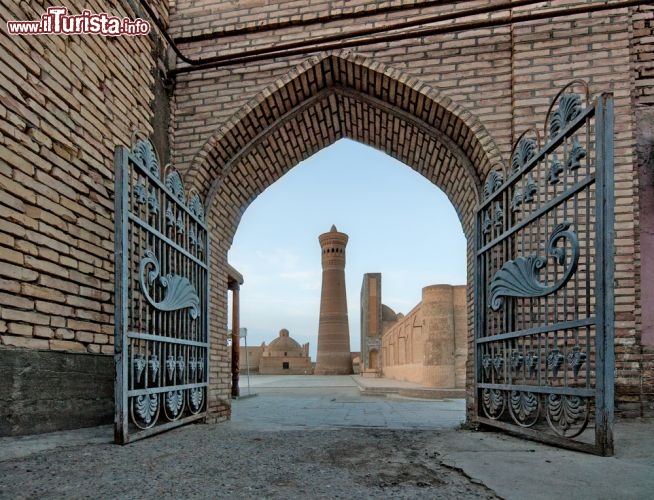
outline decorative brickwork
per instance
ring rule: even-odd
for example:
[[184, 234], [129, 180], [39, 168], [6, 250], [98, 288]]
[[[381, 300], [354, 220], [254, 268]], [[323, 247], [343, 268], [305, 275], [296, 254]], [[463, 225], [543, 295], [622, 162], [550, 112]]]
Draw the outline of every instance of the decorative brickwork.
[[321, 249], [322, 279], [317, 354], [316, 364], [313, 372], [317, 375], [348, 375], [353, 373], [347, 307], [345, 273], [346, 257], [346, 247], [349, 238], [347, 234], [338, 231], [333, 224], [331, 230], [318, 236]]
[[[636, 88], [629, 58], [635, 44], [649, 43], [643, 33], [635, 40], [632, 27], [652, 16], [648, 7], [635, 14], [626, 8], [525, 23], [376, 45], [304, 58], [295, 57], [179, 75], [176, 91], [175, 157], [179, 164], [189, 165], [188, 178], [211, 192], [213, 221], [226, 238], [216, 253], [226, 252], [241, 215], [252, 199], [293, 165], [341, 137], [349, 137], [382, 150], [408, 164], [444, 190], [452, 200], [468, 237], [471, 233], [471, 216], [476, 205], [479, 182], [493, 164], [505, 164], [514, 140], [525, 129], [539, 124], [558, 88], [575, 77], [587, 80], [594, 95], [604, 90], [614, 91], [616, 111], [615, 139], [617, 246], [616, 334], [618, 408], [626, 415], [638, 414], [631, 395], [640, 381], [636, 327], [636, 233], [637, 214], [633, 209], [637, 194], [633, 165], [633, 94]], [[282, 30], [220, 39], [221, 54], [264, 46], [304, 36], [318, 36], [349, 29], [344, 21], [303, 28], [289, 27]], [[238, 12], [212, 7], [204, 20], [214, 19], [213, 29], [231, 26], [236, 18], [243, 20], [245, 26], [254, 12]], [[187, 45], [195, 57], [215, 55], [216, 42], [198, 41]], [[195, 24], [190, 32], [180, 18], [172, 17], [171, 32], [183, 37], [208, 31]], [[361, 27], [402, 17], [396, 13], [367, 19]], [[338, 2], [322, 2], [323, 13], [343, 7]], [[267, 2], [243, 6], [253, 11], [272, 4]], [[423, 15], [443, 11], [436, 7], [421, 11]], [[650, 86], [641, 81], [638, 92], [647, 92]], [[472, 373], [472, 356], [468, 356], [468, 374]], [[467, 266], [472, 273], [470, 250]], [[514, 10], [527, 13], [529, 6]], [[270, 14], [267, 23], [278, 19]]]

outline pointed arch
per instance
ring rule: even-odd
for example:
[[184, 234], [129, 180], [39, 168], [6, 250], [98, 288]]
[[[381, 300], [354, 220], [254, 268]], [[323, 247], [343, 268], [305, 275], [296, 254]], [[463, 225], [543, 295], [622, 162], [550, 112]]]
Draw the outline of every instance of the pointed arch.
[[471, 228], [471, 214], [481, 195], [483, 180], [494, 165], [502, 162], [501, 154], [487, 130], [471, 112], [412, 76], [355, 53], [322, 53], [307, 59], [255, 96], [211, 136], [195, 157], [185, 175], [186, 182], [191, 183], [204, 194], [209, 214], [220, 198], [219, 210], [234, 231], [241, 214], [257, 195], [299, 162], [341, 138], [347, 137], [379, 149], [410, 166], [442, 189], [453, 203], [467, 234]]

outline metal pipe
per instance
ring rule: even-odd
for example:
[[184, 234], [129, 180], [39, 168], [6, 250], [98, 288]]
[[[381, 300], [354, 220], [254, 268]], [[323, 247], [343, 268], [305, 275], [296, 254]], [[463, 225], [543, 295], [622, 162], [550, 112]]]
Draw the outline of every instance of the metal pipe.
[[443, 14], [402, 22], [392, 25], [386, 25], [330, 35], [313, 39], [307, 39], [245, 51], [242, 55], [236, 54], [229, 54], [205, 58], [202, 64], [208, 64], [232, 59], [236, 57], [247, 57], [271, 53], [284, 52], [304, 47], [327, 44], [333, 42], [361, 37], [424, 25], [453, 20], [463, 17], [490, 13], [533, 4], [542, 3], [542, 0], [511, 0], [501, 3], [462, 11]]
[[[511, 0], [495, 4], [417, 19], [398, 23], [337, 34], [273, 46], [266, 47], [249, 51], [205, 58], [193, 59], [184, 55], [159, 21], [150, 6], [144, 0], [140, 0], [143, 7], [181, 60], [192, 66], [197, 66], [226, 61], [239, 57], [248, 57], [315, 46], [348, 39], [414, 27], [422, 25], [458, 19], [468, 16], [491, 13], [518, 7], [541, 3], [543, 0]], [[318, 50], [313, 47], [311, 51]], [[174, 69], [171, 74], [175, 73]]]
[[[375, 16], [388, 13], [428, 8], [435, 6], [439, 6], [451, 3], [446, 0], [431, 0], [409, 5], [403, 4], [374, 8], [347, 13], [320, 15], [309, 19], [290, 19], [286, 21], [274, 21], [264, 25], [253, 25], [240, 28], [218, 31], [197, 35], [181, 36], [173, 39], [177, 44], [190, 43], [264, 32], [291, 27], [308, 26], [318, 24], [322, 24], [344, 20], [349, 20]], [[462, 0], [464, 4], [474, 0]]]
[[185, 56], [180, 50], [163, 25], [159, 20], [154, 12], [145, 0], [140, 0], [140, 4], [142, 8], [146, 11], [148, 15], [151, 19], [153, 23], [157, 26], [158, 30], [171, 47], [177, 56], [184, 62], [191, 65], [196, 65], [198, 64], [197, 60], [194, 60]]
[[550, 10], [542, 12], [525, 14], [511, 15], [501, 18], [478, 21], [473, 21], [456, 25], [427, 28], [414, 31], [397, 33], [365, 39], [348, 40], [335, 43], [322, 44], [281, 51], [278, 46], [274, 52], [253, 55], [249, 51], [240, 55], [222, 56], [218, 58], [208, 58], [201, 63], [168, 71], [171, 76], [200, 70], [217, 68], [237, 64], [262, 61], [277, 58], [309, 54], [314, 52], [336, 50], [421, 37], [438, 35], [468, 30], [494, 27], [530, 21], [623, 8], [650, 3], [640, 0], [623, 0], [611, 4], [587, 5], [576, 7]]

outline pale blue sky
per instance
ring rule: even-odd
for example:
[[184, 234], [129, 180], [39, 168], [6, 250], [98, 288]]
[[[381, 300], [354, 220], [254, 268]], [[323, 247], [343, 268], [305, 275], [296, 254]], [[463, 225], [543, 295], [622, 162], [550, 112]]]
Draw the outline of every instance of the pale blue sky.
[[321, 277], [321, 256], [318, 236], [335, 224], [339, 230], [348, 234], [346, 278], [351, 351], [359, 351], [360, 326], [359, 299], [363, 274], [370, 272], [382, 272], [382, 301], [396, 312], [407, 313], [421, 300], [421, 288], [436, 283], [464, 284], [466, 279], [466, 244], [460, 223], [452, 205], [440, 189], [402, 163], [379, 151], [349, 140], [341, 140], [299, 164], [261, 194], [247, 209], [238, 228], [229, 256], [230, 264], [243, 274], [245, 282], [241, 289], [241, 326], [248, 329], [248, 345], [258, 345], [276, 338], [280, 329], [287, 328], [294, 339], [301, 343], [310, 342], [311, 358], [315, 361], [318, 329]]

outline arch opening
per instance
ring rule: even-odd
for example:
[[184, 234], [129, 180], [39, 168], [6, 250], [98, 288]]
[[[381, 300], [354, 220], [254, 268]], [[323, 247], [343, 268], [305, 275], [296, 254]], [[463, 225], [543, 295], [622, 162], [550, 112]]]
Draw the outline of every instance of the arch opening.
[[[351, 351], [357, 353], [363, 343], [359, 319], [362, 300], [362, 279], [369, 273], [382, 273], [385, 302], [397, 310], [409, 312], [422, 300], [421, 289], [436, 283], [464, 284], [466, 280], [466, 241], [459, 221], [451, 204], [443, 192], [410, 169], [385, 154], [349, 140], [341, 140], [294, 168], [269, 188], [248, 207], [241, 221], [229, 254], [229, 262], [252, 280], [241, 303], [241, 318], [247, 323], [251, 346], [270, 341], [272, 331], [283, 326], [289, 328], [301, 343], [310, 342], [312, 359], [316, 361], [316, 351], [321, 283], [320, 255], [328, 259], [340, 257], [344, 261]], [[320, 250], [317, 239], [333, 224], [349, 235], [347, 248], [334, 248], [328, 243]], [[334, 206], [326, 202], [335, 198], [340, 202]], [[375, 308], [381, 314], [381, 304]]]
[[[482, 182], [488, 172], [502, 162], [501, 154], [483, 125], [467, 110], [415, 79], [393, 69], [352, 54], [324, 54], [308, 60], [255, 98], [209, 139], [186, 173], [186, 177], [206, 198], [209, 225], [213, 232], [211, 265], [214, 284], [225, 282], [227, 255], [243, 212], [257, 196], [297, 164], [342, 138], [348, 138], [381, 151], [407, 165], [441, 189], [447, 196], [455, 209], [467, 238], [468, 286], [468, 326], [471, 331], [472, 234], [475, 208], [479, 202]], [[220, 340], [225, 334], [226, 291], [217, 286], [212, 289], [213, 336]]]

